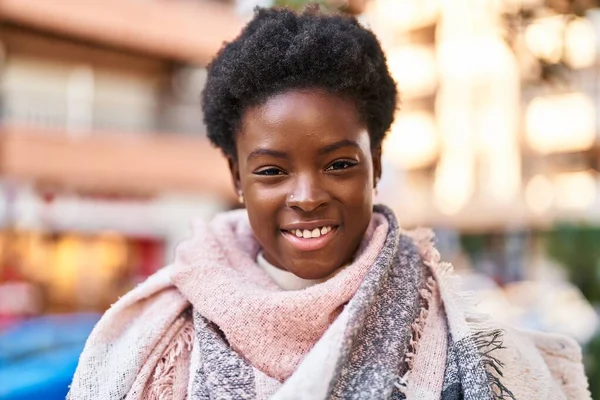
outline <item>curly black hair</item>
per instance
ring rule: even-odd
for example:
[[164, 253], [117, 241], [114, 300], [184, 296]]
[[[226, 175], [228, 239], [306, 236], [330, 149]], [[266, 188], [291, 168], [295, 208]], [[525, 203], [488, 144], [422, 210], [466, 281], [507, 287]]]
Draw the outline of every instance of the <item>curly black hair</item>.
[[325, 14], [316, 9], [308, 9], [301, 13], [282, 8], [260, 9], [255, 10], [254, 17], [235, 40], [225, 45], [208, 67], [208, 76], [202, 99], [204, 118], [209, 139], [228, 157], [236, 159], [235, 137], [245, 110], [249, 107], [262, 104], [269, 96], [293, 89], [323, 89], [354, 101], [358, 111], [369, 132], [373, 149], [379, 146], [393, 121], [398, 97], [396, 85], [387, 68], [385, 56], [377, 39], [371, 31], [362, 27], [354, 17], [339, 15]]

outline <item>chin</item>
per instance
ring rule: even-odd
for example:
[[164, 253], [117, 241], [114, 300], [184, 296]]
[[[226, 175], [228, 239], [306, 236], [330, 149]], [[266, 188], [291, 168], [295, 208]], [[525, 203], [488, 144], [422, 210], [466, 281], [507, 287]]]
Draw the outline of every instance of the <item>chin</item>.
[[329, 276], [335, 272], [340, 266], [327, 265], [315, 266], [315, 261], [309, 262], [305, 262], [295, 263], [293, 268], [287, 270], [300, 278], [310, 280], [318, 280], [323, 279]]

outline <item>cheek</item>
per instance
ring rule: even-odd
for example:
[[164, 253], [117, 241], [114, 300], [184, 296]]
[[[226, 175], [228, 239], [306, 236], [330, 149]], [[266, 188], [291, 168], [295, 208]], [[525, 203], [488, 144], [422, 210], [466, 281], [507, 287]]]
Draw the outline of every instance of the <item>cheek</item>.
[[246, 207], [248, 212], [250, 225], [256, 239], [262, 248], [267, 250], [268, 253], [273, 253], [277, 246], [277, 235], [279, 232], [276, 222], [277, 214], [275, 210], [270, 207], [268, 202], [257, 201], [253, 203], [247, 203]]
[[359, 208], [372, 203], [373, 190], [366, 174], [358, 179], [349, 180], [338, 185], [339, 198], [348, 206], [354, 208]]
[[278, 231], [278, 214], [281, 207], [281, 193], [263, 188], [259, 188], [254, 185], [250, 185], [245, 189], [246, 197], [246, 207], [252, 227], [256, 235], [264, 240], [270, 240], [274, 232]]
[[283, 191], [277, 187], [268, 187], [255, 183], [249, 183], [244, 189], [246, 194], [248, 211], [250, 213], [255, 211], [261, 214], [267, 214], [276, 212], [280, 208], [282, 201], [285, 202], [285, 196]]
[[343, 193], [339, 198], [345, 210], [345, 220], [351, 235], [357, 237], [361, 236], [370, 220], [373, 206], [373, 191], [368, 178], [365, 177], [361, 180], [355, 181], [354, 184], [343, 185]]

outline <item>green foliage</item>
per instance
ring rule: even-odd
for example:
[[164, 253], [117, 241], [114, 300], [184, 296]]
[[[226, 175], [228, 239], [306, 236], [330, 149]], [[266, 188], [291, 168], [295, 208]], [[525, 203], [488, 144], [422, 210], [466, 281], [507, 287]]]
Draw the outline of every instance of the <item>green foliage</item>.
[[315, 4], [319, 4], [320, 6], [324, 6], [325, 4], [325, 0], [310, 1], [304, 0], [276, 0], [275, 3], [276, 6], [286, 6], [299, 11], [303, 9], [309, 4], [313, 3]]
[[[546, 241], [546, 249], [549, 256], [557, 261], [566, 268], [570, 279], [575, 285], [579, 287], [587, 299], [594, 304], [600, 301], [600, 227], [581, 225], [569, 225], [565, 224], [556, 226], [554, 231], [547, 234]], [[584, 361], [592, 395], [592, 398], [600, 399], [600, 335], [596, 335], [587, 345], [584, 349]]]
[[600, 399], [600, 335], [597, 335], [591, 340], [583, 350], [585, 367], [591, 393], [593, 399]]
[[321, 9], [325, 11], [345, 11], [342, 7], [341, 9], [333, 8], [327, 4], [329, 2], [326, 0], [275, 0], [275, 6], [283, 7], [282, 6], [291, 8], [297, 11], [301, 11], [305, 9], [308, 5], [313, 4], [320, 6]]
[[547, 234], [546, 239], [546, 249], [549, 256], [557, 261], [565, 267], [569, 275], [570, 280], [579, 287], [587, 299], [592, 303], [600, 301], [600, 227], [581, 225], [564, 224], [557, 225], [553, 231]]
[[462, 234], [460, 237], [460, 243], [463, 250], [472, 260], [476, 260], [481, 254], [485, 252], [485, 235], [469, 234]]

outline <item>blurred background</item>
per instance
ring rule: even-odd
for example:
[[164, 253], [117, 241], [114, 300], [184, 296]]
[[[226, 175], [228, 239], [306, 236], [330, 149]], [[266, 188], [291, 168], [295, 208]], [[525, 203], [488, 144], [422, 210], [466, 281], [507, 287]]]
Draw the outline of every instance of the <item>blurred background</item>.
[[[237, 206], [225, 162], [206, 140], [200, 105], [206, 66], [224, 41], [234, 38], [256, 6], [286, 5], [300, 9], [309, 2], [302, 0], [0, 0], [0, 399], [63, 399], [85, 340], [97, 319], [119, 296], [172, 259], [174, 246], [188, 234], [189, 221]], [[600, 63], [600, 2], [592, 0], [320, 0], [323, 7], [355, 15], [377, 33], [387, 53], [389, 65], [402, 92], [403, 105], [384, 147], [384, 171], [378, 199], [395, 209], [405, 228], [425, 225], [435, 228], [441, 253], [462, 275], [465, 288], [477, 292], [480, 309], [521, 328], [568, 333], [581, 343], [594, 398], [600, 398], [600, 341], [598, 318], [600, 299]]]

